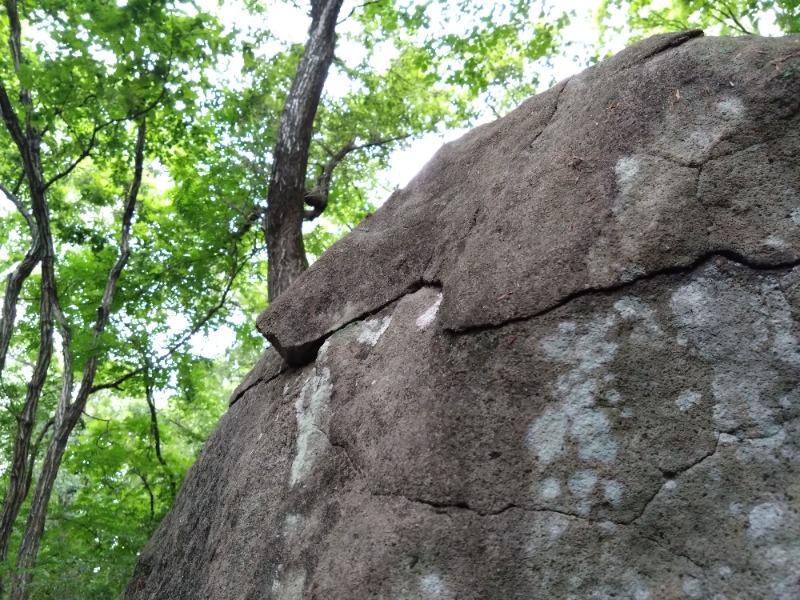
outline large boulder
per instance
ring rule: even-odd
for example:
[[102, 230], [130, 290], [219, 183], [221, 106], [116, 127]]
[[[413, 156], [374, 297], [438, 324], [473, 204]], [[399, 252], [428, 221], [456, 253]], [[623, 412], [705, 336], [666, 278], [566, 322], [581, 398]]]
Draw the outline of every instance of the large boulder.
[[800, 38], [708, 38], [691, 31], [651, 38], [531, 99], [507, 116], [444, 147], [415, 180], [328, 252], [258, 319], [259, 328], [273, 344], [242, 385], [191, 471], [172, 510], [140, 557], [124, 599], [315, 599], [800, 598], [800, 158]]

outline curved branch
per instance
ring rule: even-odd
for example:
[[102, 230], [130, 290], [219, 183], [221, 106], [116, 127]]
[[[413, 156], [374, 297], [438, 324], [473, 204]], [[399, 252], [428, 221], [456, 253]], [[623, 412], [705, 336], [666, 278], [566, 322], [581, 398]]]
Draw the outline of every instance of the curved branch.
[[24, 218], [30, 230], [31, 234], [33, 234], [36, 228], [36, 226], [32, 216], [18, 196], [10, 190], [0, 183], [0, 190], [14, 205]]
[[351, 152], [370, 148], [383, 146], [409, 138], [410, 134], [391, 138], [373, 140], [363, 144], [356, 144], [354, 139], [349, 140], [340, 150], [333, 154], [328, 162], [323, 168], [318, 178], [314, 189], [306, 192], [304, 199], [305, 204], [309, 205], [312, 209], [304, 211], [304, 220], [309, 221], [314, 220], [322, 214], [327, 207], [330, 188], [330, 181], [334, 170]]

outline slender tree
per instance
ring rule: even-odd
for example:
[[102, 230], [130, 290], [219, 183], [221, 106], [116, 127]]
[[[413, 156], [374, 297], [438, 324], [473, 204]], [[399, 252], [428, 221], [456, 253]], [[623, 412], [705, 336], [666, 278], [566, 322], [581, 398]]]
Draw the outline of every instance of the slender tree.
[[[8, 68], [0, 76], [0, 110], [7, 135], [15, 150], [0, 175], [13, 178], [13, 185], [0, 184], [0, 189], [25, 222], [29, 238], [25, 255], [11, 270], [6, 280], [0, 324], [0, 380], [4, 380], [13, 336], [27, 325], [18, 321], [18, 311], [25, 289], [38, 279], [38, 335], [35, 358], [21, 401], [12, 395], [7, 400], [16, 422], [0, 521], [0, 561], [6, 563], [22, 506], [29, 499], [26, 523], [20, 534], [9, 596], [15, 600], [27, 600], [52, 493], [70, 435], [82, 417], [89, 396], [101, 388], [94, 381], [104, 357], [104, 336], [113, 310], [120, 277], [130, 257], [134, 216], [142, 183], [148, 120], [167, 105], [176, 88], [175, 67], [202, 63], [202, 49], [195, 47], [207, 21], [205, 17], [193, 18], [170, 15], [169, 3], [135, 1], [124, 7], [89, 4], [68, 9], [58, 2], [45, 2], [33, 7], [10, 0], [3, 0], [8, 36]], [[57, 262], [68, 249], [55, 241], [52, 208], [54, 191], [57, 204], [64, 204], [58, 190], [85, 166], [106, 161], [116, 170], [120, 184], [130, 170], [121, 208], [113, 207], [120, 215], [118, 250], [95, 306], [93, 324], [88, 323], [89, 306], [76, 306], [74, 294], [70, 293], [70, 311], [62, 308]], [[23, 24], [53, 27], [58, 48], [49, 55], [27, 53], [23, 41]], [[42, 416], [39, 406], [52, 389], [55, 401], [51, 415]], [[47, 442], [41, 466], [35, 465], [39, 448]], [[56, 365], [54, 359], [56, 337], [62, 349]], [[126, 40], [114, 39], [120, 28], [131, 36]], [[125, 151], [131, 134], [135, 137], [133, 152]], [[35, 469], [38, 473], [34, 493], [29, 497]], [[165, 24], [172, 29], [169, 36], [156, 28]], [[85, 232], [66, 243], [85, 241]], [[152, 21], [145, 27], [139, 20], [144, 14]], [[100, 246], [109, 246], [109, 239], [93, 240]], [[111, 63], [102, 57], [104, 52], [116, 57]]]
[[308, 38], [281, 115], [269, 184], [267, 202], [263, 226], [267, 244], [269, 261], [268, 272], [269, 301], [273, 300], [285, 291], [289, 286], [308, 266], [302, 234], [308, 161], [314, 121], [328, 72], [334, 57], [336, 41], [336, 27], [343, 0], [311, 0], [311, 24]]

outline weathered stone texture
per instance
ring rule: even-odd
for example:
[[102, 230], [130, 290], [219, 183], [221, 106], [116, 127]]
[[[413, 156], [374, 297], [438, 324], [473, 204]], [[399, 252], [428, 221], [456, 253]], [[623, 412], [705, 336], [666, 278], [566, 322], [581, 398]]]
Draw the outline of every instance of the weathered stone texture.
[[191, 472], [173, 509], [143, 554], [124, 598], [364, 599], [795, 598], [800, 596], [800, 163], [800, 38], [708, 39], [691, 32], [652, 38], [526, 102], [516, 112], [445, 147], [414, 181], [337, 245], [259, 319], [275, 346], [242, 385]]

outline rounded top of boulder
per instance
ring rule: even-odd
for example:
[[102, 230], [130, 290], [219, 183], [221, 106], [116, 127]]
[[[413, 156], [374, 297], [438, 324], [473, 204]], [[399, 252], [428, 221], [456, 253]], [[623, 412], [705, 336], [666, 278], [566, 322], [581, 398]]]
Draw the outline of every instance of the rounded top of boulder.
[[349, 323], [374, 312], [421, 285], [441, 285], [443, 296], [438, 320], [445, 329], [460, 331], [499, 325], [545, 312], [582, 293], [604, 289], [697, 263], [715, 252], [749, 264], [787, 264], [800, 258], [800, 135], [788, 124], [800, 114], [800, 75], [791, 58], [800, 56], [800, 34], [781, 38], [708, 38], [695, 30], [651, 37], [532, 98], [505, 117], [478, 128], [442, 148], [414, 180], [336, 244], [258, 317], [258, 327], [291, 366], [309, 362], [327, 336]]

